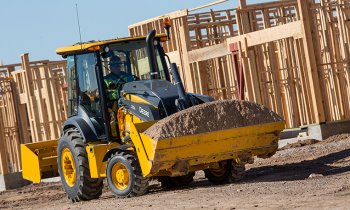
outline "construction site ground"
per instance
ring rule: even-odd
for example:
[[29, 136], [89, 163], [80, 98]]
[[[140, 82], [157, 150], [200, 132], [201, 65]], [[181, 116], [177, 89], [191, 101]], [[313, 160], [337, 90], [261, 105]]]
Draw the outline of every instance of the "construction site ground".
[[59, 182], [53, 183], [45, 183], [27, 186], [20, 189], [5, 191], [0, 193], [0, 209], [12, 208], [25, 209], [349, 209], [350, 203], [350, 135], [338, 135], [321, 142], [309, 141], [305, 144], [297, 143], [280, 150], [270, 159], [257, 159], [254, 164], [247, 165], [247, 172], [245, 178], [239, 183], [216, 186], [209, 183], [201, 172], [197, 172], [194, 182], [189, 187], [178, 189], [162, 189], [157, 181], [152, 181], [150, 192], [142, 197], [123, 199], [113, 197], [106, 186], [100, 199], [86, 202], [73, 203], [68, 200]]

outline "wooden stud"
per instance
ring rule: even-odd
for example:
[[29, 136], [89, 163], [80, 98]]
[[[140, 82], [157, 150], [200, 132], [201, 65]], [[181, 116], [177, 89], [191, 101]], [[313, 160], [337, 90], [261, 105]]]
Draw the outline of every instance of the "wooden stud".
[[309, 12], [310, 4], [310, 0], [304, 1], [306, 0], [298, 0], [299, 12], [302, 23], [303, 35], [304, 36], [303, 40], [305, 48], [306, 64], [307, 71], [309, 78], [311, 94], [312, 103], [314, 107], [315, 113], [313, 113], [316, 121], [316, 123], [320, 123], [325, 122], [325, 115], [323, 102], [321, 92], [318, 72], [317, 69], [313, 40], [310, 21], [310, 10]]

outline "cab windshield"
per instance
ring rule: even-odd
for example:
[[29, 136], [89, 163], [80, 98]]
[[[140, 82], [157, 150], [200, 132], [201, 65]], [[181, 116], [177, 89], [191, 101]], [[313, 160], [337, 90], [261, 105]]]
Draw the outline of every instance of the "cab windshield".
[[[146, 80], [151, 78], [151, 72], [148, 57], [146, 43], [144, 39], [139, 41], [134, 41], [127, 43], [117, 43], [109, 46], [110, 48], [109, 52], [102, 56], [101, 57], [102, 65], [104, 76], [112, 73], [112, 68], [119, 68], [122, 72], [133, 75], [136, 78], [142, 80]], [[155, 47], [156, 59], [158, 67], [159, 72], [158, 73], [159, 79], [166, 80], [165, 70], [160, 55], [160, 53], [157, 47]]]

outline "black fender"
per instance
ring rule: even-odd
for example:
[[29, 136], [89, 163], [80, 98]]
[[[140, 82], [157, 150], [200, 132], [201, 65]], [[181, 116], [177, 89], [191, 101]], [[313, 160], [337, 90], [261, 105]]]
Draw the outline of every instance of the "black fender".
[[89, 124], [83, 119], [80, 117], [76, 116], [74, 117], [69, 118], [64, 122], [62, 132], [63, 135], [63, 131], [69, 128], [70, 128], [74, 127], [78, 129], [83, 138], [84, 143], [96, 141], [98, 140], [98, 138], [93, 128], [91, 128]]
[[123, 144], [125, 145], [121, 145], [113, 148], [106, 153], [103, 159], [103, 162], [107, 161], [111, 156], [113, 154], [117, 152], [127, 151], [131, 151], [127, 149], [132, 148], [134, 148], [134, 146], [130, 144]]

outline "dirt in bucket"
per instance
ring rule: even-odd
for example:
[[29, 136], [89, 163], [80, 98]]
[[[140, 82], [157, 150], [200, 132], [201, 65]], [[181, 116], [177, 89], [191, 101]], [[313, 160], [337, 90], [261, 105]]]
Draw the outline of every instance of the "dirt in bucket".
[[282, 121], [283, 119], [275, 113], [262, 105], [247, 101], [233, 100], [222, 100], [201, 104], [176, 113], [157, 122], [143, 133], [153, 138], [152, 139], [157, 140], [201, 133], [210, 132], [228, 129], [273, 122]]

